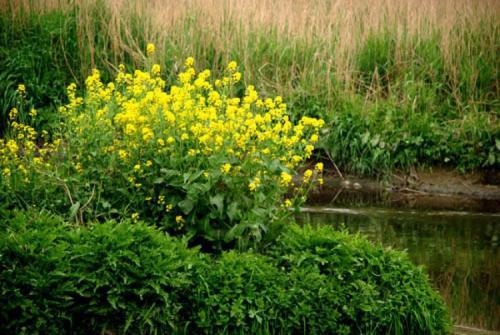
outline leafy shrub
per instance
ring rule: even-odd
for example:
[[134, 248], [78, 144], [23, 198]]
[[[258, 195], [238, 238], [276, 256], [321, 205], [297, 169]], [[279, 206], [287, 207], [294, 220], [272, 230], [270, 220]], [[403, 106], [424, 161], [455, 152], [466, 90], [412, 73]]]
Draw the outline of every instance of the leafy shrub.
[[[442, 300], [429, 284], [428, 277], [421, 268], [414, 265], [404, 253], [375, 246], [363, 238], [353, 236], [345, 232], [337, 232], [329, 227], [318, 228], [290, 226], [280, 237], [276, 244], [268, 253], [276, 260], [276, 265], [293, 274], [298, 269], [308, 273], [313, 273], [323, 280], [323, 285], [330, 288], [335, 293], [337, 300], [333, 309], [337, 314], [335, 327], [343, 326], [357, 333], [429, 334], [446, 333], [449, 322], [447, 312]], [[332, 333], [339, 332], [334, 328], [327, 328], [327, 332]], [[323, 322], [327, 318], [317, 317], [317, 323]], [[314, 313], [310, 314], [314, 320]]]
[[196, 333], [215, 334], [307, 334], [350, 333], [352, 325], [340, 323], [341, 302], [345, 302], [342, 296], [343, 292], [340, 281], [331, 283], [329, 277], [307, 268], [298, 267], [289, 272], [284, 272], [282, 268], [277, 267], [273, 259], [263, 255], [250, 253], [239, 253], [232, 251], [222, 255], [212, 266], [205, 268], [207, 272], [202, 274], [203, 284], [199, 284], [191, 296], [195, 312], [192, 321]]
[[448, 333], [449, 319], [443, 301], [430, 285], [427, 277], [421, 268], [414, 266], [404, 253], [388, 250], [374, 246], [366, 240], [343, 232], [336, 232], [329, 228], [300, 227], [292, 225], [287, 227], [275, 246], [271, 247], [265, 255], [231, 252], [223, 254], [203, 275], [203, 285], [198, 285], [191, 297], [195, 300], [192, 304], [197, 312], [191, 322], [198, 327], [195, 332], [209, 334], [216, 333], [239, 334], [255, 333], [266, 334], [434, 334]]
[[0, 240], [0, 323], [2, 333], [30, 334], [35, 333], [101, 333], [106, 330], [121, 333], [163, 334], [176, 331], [185, 314], [183, 305], [193, 286], [193, 269], [199, 267], [200, 258], [196, 250], [187, 249], [184, 241], [171, 238], [141, 223], [106, 223], [79, 230], [65, 229], [56, 219], [45, 216], [30, 220], [25, 216], [19, 216], [11, 222], [11, 227]]
[[70, 318], [65, 310], [72, 303], [59, 298], [72, 288], [71, 284], [65, 283], [58, 270], [65, 268], [63, 263], [65, 248], [59, 241], [63, 235], [62, 221], [56, 218], [45, 215], [28, 219], [28, 216], [19, 216], [4, 223], [0, 232], [0, 305], [0, 332], [7, 334], [30, 334], [39, 331], [55, 334], [62, 329], [63, 322], [70, 322]]
[[197, 326], [196, 333], [215, 334], [219, 333], [238, 334], [267, 334], [287, 329], [286, 318], [282, 310], [287, 306], [282, 305], [286, 297], [286, 276], [273, 266], [267, 258], [259, 254], [247, 253], [239, 253], [232, 251], [223, 254], [212, 266], [206, 268], [206, 273], [202, 274], [203, 281], [192, 294], [194, 314], [192, 322]]
[[[234, 62], [229, 63], [224, 77], [211, 83], [209, 69], [196, 75], [193, 58], [187, 58], [185, 72], [179, 73], [179, 83], [165, 92], [165, 83], [160, 77], [160, 66], [154, 63], [150, 72], [135, 71], [133, 75], [120, 70], [115, 81], [108, 84], [102, 83], [97, 69], [87, 80], [84, 98], [76, 96], [75, 85], [68, 87], [69, 104], [61, 109], [61, 132], [45, 139], [41, 147], [37, 142], [37, 133], [32, 127], [13, 118], [10, 136], [0, 142], [0, 151], [3, 155], [0, 161], [4, 182], [2, 187], [6, 198], [14, 202], [33, 204], [65, 214], [69, 213], [80, 222], [99, 217], [130, 217], [134, 220], [142, 219], [159, 224], [175, 234], [188, 232], [218, 243], [237, 240], [244, 242], [259, 240], [271, 227], [267, 223], [280, 223], [289, 213], [286, 207], [300, 205], [306, 190], [322, 171], [322, 165], [304, 174], [304, 188], [294, 190], [290, 199], [284, 199], [291, 184], [295, 169], [310, 156], [318, 139], [318, 133], [324, 122], [316, 118], [304, 117], [294, 124], [290, 121], [281, 97], [262, 99], [251, 85], [247, 87], [243, 97], [234, 94], [241, 77]], [[148, 45], [148, 55], [154, 53], [154, 45]]]
[[203, 255], [196, 250], [186, 248], [185, 241], [179, 241], [141, 223], [107, 223], [79, 229], [67, 229], [59, 219], [45, 215], [34, 219], [25, 215], [14, 218], [0, 240], [0, 330], [6, 333], [96, 333], [105, 331], [140, 334], [160, 333], [283, 334], [345, 334], [356, 333], [419, 334], [436, 334], [446, 332], [448, 321], [443, 303], [430, 286], [422, 270], [411, 264], [404, 254], [375, 247], [363, 239], [327, 229], [289, 227], [278, 242], [266, 255], [232, 251], [213, 257]]

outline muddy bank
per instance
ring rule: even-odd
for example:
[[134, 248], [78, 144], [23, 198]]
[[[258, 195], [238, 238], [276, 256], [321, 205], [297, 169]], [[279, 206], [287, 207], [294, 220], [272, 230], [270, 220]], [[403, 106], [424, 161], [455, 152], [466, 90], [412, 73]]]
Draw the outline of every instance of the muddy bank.
[[408, 174], [392, 174], [380, 180], [358, 177], [350, 175], [345, 175], [331, 166], [325, 170], [323, 185], [310, 193], [308, 203], [316, 205], [347, 206], [385, 206], [407, 208], [438, 210], [452, 210], [494, 212], [500, 212], [500, 171], [489, 171], [461, 174], [455, 171], [435, 168], [431, 170], [414, 170]]

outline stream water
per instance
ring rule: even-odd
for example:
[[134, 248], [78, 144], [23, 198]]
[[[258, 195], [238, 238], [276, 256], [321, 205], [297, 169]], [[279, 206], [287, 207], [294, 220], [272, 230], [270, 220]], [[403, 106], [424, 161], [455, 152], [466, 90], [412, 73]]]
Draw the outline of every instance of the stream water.
[[500, 213], [482, 213], [445, 210], [406, 209], [375, 206], [365, 206], [361, 207], [312, 206], [304, 208], [297, 218], [299, 222], [315, 225], [326, 224], [355, 233], [359, 233], [371, 240], [384, 246], [407, 251], [411, 259], [416, 263], [425, 267], [433, 284], [439, 291], [449, 307], [455, 324], [463, 324], [485, 329], [500, 330]]

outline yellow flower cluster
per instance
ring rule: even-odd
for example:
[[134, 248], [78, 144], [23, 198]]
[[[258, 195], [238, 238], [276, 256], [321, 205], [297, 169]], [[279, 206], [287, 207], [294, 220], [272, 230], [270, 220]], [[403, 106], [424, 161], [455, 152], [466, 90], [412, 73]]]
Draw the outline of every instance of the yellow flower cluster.
[[[49, 152], [54, 150], [54, 147], [61, 143], [57, 142], [40, 149], [37, 148], [36, 141], [39, 134], [29, 125], [20, 123], [16, 120], [18, 116], [18, 110], [14, 108], [9, 112], [9, 117], [11, 121], [10, 126], [10, 135], [4, 139], [0, 139], [0, 167], [2, 179], [8, 185], [8, 179], [15, 171], [23, 182], [29, 183], [29, 176], [30, 168], [42, 167], [42, 165], [49, 166], [42, 163]], [[29, 114], [33, 119], [36, 115], [36, 111], [32, 110]], [[31, 158], [31, 164], [27, 163], [26, 158]], [[20, 85], [20, 89], [25, 87]]]
[[[195, 60], [191, 56], [184, 61], [185, 70], [178, 75], [178, 83], [166, 89], [166, 82], [160, 77], [161, 67], [154, 63], [148, 71], [126, 72], [124, 66], [120, 66], [115, 81], [103, 84], [99, 70], [94, 70], [85, 82], [85, 97], [76, 96], [76, 85], [72, 84], [67, 89], [69, 103], [60, 109], [62, 122], [61, 133], [51, 142], [45, 141], [41, 147], [36, 145], [37, 134], [31, 127], [14, 122], [15, 138], [0, 141], [0, 174], [6, 178], [21, 170], [48, 173], [66, 171], [80, 176], [82, 185], [102, 177], [101, 185], [112, 179], [109, 190], [119, 183], [130, 189], [130, 202], [160, 208], [164, 216], [169, 216], [179, 227], [190, 222], [189, 205], [178, 206], [188, 185], [174, 197], [155, 186], [165, 181], [164, 175], [174, 176], [188, 172], [209, 180], [222, 176], [224, 185], [215, 183], [218, 192], [234, 192], [239, 195], [243, 186], [251, 195], [275, 193], [275, 201], [283, 196], [292, 182], [295, 169], [310, 157], [325, 121], [305, 116], [295, 124], [291, 121], [281, 97], [262, 99], [252, 85], [240, 96], [231, 94], [233, 86], [242, 79], [235, 61], [229, 63], [221, 80], [212, 78], [209, 70], [198, 72], [194, 69]], [[143, 218], [142, 208], [127, 205], [133, 221]], [[70, 164], [68, 169], [52, 169], [55, 164]], [[151, 43], [146, 49], [150, 57], [156, 50]], [[16, 117], [18, 111], [11, 111], [12, 119]], [[323, 166], [316, 166], [316, 171], [321, 171]], [[184, 183], [189, 183], [189, 176], [184, 178]], [[93, 197], [87, 196], [82, 203]]]
[[[190, 57], [185, 62], [186, 70], [178, 75], [180, 85], [173, 85], [168, 92], [164, 92], [165, 82], [158, 76], [159, 66], [154, 64], [151, 72], [136, 71], [131, 75], [120, 70], [115, 82], [104, 85], [100, 80], [100, 74], [96, 69], [86, 80], [87, 97], [85, 102], [87, 106], [82, 106], [79, 98], [72, 95], [69, 89], [70, 102], [65, 108], [65, 112], [71, 115], [77, 133], [82, 134], [92, 132], [90, 128], [101, 127], [103, 132], [114, 134], [109, 150], [118, 152], [120, 159], [125, 161], [146, 146], [154, 149], [157, 155], [176, 155], [184, 157], [210, 157], [214, 155], [222, 154], [237, 165], [244, 160], [250, 160], [261, 165], [276, 159], [287, 168], [292, 170], [311, 155], [318, 137], [318, 131], [324, 124], [323, 120], [307, 117], [302, 118], [297, 125], [292, 124], [281, 97], [261, 99], [253, 86], [248, 86], [244, 97], [232, 97], [225, 94], [211, 83], [209, 69], [197, 74], [193, 66], [195, 61]], [[235, 84], [242, 75], [237, 75], [237, 65], [233, 60], [227, 67], [227, 74], [222, 80], [222, 86]], [[226, 163], [220, 169], [228, 174], [232, 164]], [[288, 185], [292, 179], [282, 175], [282, 184]], [[254, 185], [248, 187], [255, 189]]]

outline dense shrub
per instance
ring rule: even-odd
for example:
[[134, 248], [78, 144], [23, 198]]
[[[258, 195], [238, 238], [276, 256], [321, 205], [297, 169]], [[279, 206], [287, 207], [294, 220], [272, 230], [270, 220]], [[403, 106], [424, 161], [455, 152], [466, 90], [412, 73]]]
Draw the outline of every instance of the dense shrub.
[[43, 216], [30, 221], [24, 216], [18, 216], [1, 236], [0, 245], [0, 331], [5, 334], [62, 333], [97, 334], [107, 330], [117, 333], [148, 334], [163, 334], [177, 331], [185, 314], [185, 300], [192, 290], [194, 269], [199, 268], [200, 257], [196, 250], [187, 249], [184, 241], [175, 239], [141, 223], [132, 224], [111, 222], [82, 229], [66, 229], [54, 218]]
[[253, 334], [265, 334], [272, 333], [278, 330], [287, 328], [287, 321], [283, 311], [286, 306], [282, 305], [286, 298], [286, 276], [273, 266], [267, 258], [259, 254], [247, 253], [239, 253], [232, 251], [224, 254], [211, 265], [202, 276], [204, 283], [197, 286], [196, 290], [192, 295], [194, 311], [193, 322], [197, 328], [196, 332], [210, 334], [224, 333]]
[[290, 227], [279, 241], [267, 254], [225, 252], [218, 256], [209, 256], [187, 248], [184, 241], [175, 240], [156, 229], [140, 223], [107, 223], [79, 229], [69, 229], [56, 218], [45, 216], [34, 219], [18, 215], [1, 234], [0, 245], [0, 328], [1, 333], [97, 333], [108, 330], [118, 334], [184, 333], [231, 334], [437, 334], [446, 332], [448, 321], [443, 303], [430, 286], [422, 270], [412, 265], [404, 254], [373, 246], [364, 239], [328, 229]]
[[[297, 167], [309, 158], [319, 137], [318, 133], [324, 122], [319, 119], [304, 117], [295, 124], [291, 122], [281, 97], [261, 99], [253, 87], [248, 85], [243, 96], [236, 95], [241, 76], [234, 62], [229, 63], [224, 78], [212, 81], [208, 69], [196, 75], [193, 58], [188, 58], [177, 84], [165, 91], [165, 83], [160, 77], [160, 66], [154, 63], [149, 72], [136, 71], [132, 74], [120, 70], [114, 82], [103, 83], [97, 70], [87, 79], [84, 97], [77, 97], [75, 84], [68, 88], [69, 104], [60, 109], [61, 131], [53, 134], [53, 138], [44, 137], [43, 146], [38, 143], [39, 135], [28, 122], [21, 123], [12, 112], [11, 128], [5, 140], [0, 139], [0, 193], [16, 205], [33, 204], [75, 217], [79, 223], [99, 217], [143, 219], [165, 227], [172, 233], [191, 233], [213, 241], [259, 241], [273, 223], [282, 221], [289, 213], [286, 207], [296, 206], [303, 201], [304, 192], [322, 171], [322, 164], [304, 173], [304, 187], [294, 190], [289, 199], [285, 199]], [[154, 46], [149, 44], [148, 53], [153, 54]]]
[[203, 275], [203, 285], [198, 285], [192, 297], [196, 312], [192, 321], [195, 326], [196, 333], [215, 334], [223, 333], [231, 334], [344, 334], [355, 332], [353, 323], [343, 325], [340, 319], [342, 303], [346, 303], [341, 281], [330, 281], [328, 276], [299, 266], [288, 273], [277, 267], [272, 258], [258, 254], [229, 252], [222, 255]]
[[[332, 309], [337, 313], [335, 326], [342, 325], [349, 329], [362, 333], [428, 334], [445, 333], [448, 320], [447, 312], [440, 296], [433, 290], [423, 269], [414, 265], [404, 253], [375, 246], [362, 237], [350, 235], [346, 232], [337, 232], [329, 227], [318, 228], [290, 226], [280, 237], [276, 245], [268, 252], [276, 260], [276, 266], [293, 273], [299, 269], [308, 273], [315, 273], [320, 277], [325, 276], [323, 280], [325, 287], [331, 287], [338, 299]], [[328, 332], [337, 333], [336, 329], [328, 328]], [[325, 319], [318, 317], [316, 322], [320, 323]], [[312, 312], [311, 316], [313, 320], [315, 316]]]

